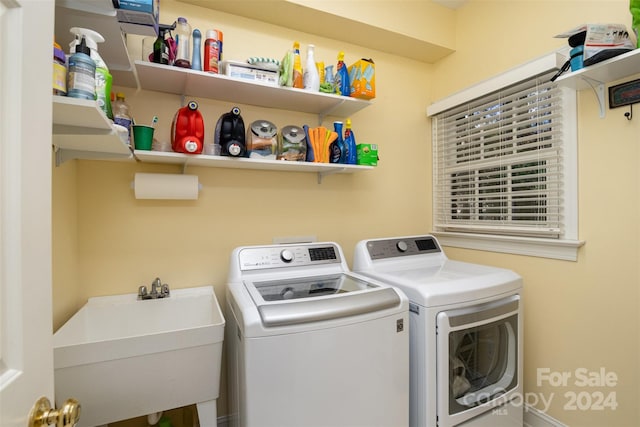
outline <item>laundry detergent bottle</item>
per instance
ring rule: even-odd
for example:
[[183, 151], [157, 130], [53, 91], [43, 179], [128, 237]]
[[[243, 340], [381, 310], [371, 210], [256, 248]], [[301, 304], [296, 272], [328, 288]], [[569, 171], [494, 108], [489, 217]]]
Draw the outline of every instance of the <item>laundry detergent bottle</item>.
[[347, 119], [345, 125], [344, 143], [346, 150], [346, 163], [355, 165], [357, 162], [357, 154], [355, 136], [351, 128], [351, 119]]
[[204, 137], [204, 121], [202, 115], [199, 111], [197, 102], [191, 100], [186, 106], [179, 109], [176, 113], [172, 122], [171, 137], [172, 149], [176, 152], [188, 154], [202, 154]]
[[344, 52], [340, 51], [337, 58], [338, 58], [337, 67], [335, 77], [336, 93], [343, 96], [350, 96], [350, 92], [351, 88], [349, 75], [347, 67], [344, 63]]
[[346, 150], [344, 145], [343, 134], [343, 123], [339, 121], [334, 121], [334, 130], [338, 136], [336, 140], [332, 142], [329, 148], [330, 151], [329, 160], [330, 163], [346, 163]]
[[241, 115], [240, 107], [233, 107], [230, 112], [225, 113], [221, 115], [216, 124], [214, 138], [214, 143], [220, 145], [220, 152], [222, 156], [241, 157], [247, 157], [247, 151], [244, 121]]

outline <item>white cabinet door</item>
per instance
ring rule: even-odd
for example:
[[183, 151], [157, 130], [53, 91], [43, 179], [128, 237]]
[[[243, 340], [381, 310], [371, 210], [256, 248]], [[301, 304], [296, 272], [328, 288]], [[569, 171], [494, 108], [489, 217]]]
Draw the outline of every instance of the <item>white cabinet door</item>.
[[4, 427], [26, 427], [29, 413], [36, 400], [43, 396], [53, 402], [52, 309], [51, 304], [51, 116], [52, 46], [54, 15], [54, 0], [0, 0], [0, 424]]

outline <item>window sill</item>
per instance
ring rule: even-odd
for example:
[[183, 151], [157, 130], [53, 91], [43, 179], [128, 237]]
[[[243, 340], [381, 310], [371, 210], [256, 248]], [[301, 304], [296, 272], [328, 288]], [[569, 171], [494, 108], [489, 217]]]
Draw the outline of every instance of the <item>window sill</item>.
[[441, 245], [462, 248], [495, 252], [539, 257], [572, 261], [577, 261], [578, 249], [585, 244], [585, 241], [575, 240], [556, 240], [536, 238], [488, 235], [448, 232], [433, 232]]

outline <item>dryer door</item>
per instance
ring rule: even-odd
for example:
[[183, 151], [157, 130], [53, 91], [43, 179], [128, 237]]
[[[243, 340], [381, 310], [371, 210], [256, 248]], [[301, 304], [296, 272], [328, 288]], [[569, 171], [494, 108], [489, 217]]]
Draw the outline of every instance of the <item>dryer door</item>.
[[[437, 315], [438, 336], [437, 341], [437, 361], [438, 413], [439, 425], [452, 426], [489, 411], [494, 411], [496, 418], [502, 414], [493, 410], [514, 397], [515, 393], [521, 391], [519, 369], [521, 358], [519, 351], [519, 329], [520, 305], [519, 296], [515, 295], [510, 297], [488, 303], [442, 312]], [[501, 418], [495, 425], [504, 425]]]

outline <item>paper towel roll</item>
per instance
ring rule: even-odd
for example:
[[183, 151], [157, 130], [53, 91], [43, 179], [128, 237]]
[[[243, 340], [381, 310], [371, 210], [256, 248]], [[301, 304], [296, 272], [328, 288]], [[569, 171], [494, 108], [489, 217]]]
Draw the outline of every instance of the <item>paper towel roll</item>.
[[136, 173], [133, 185], [136, 199], [159, 199], [182, 200], [194, 200], [198, 199], [199, 184], [197, 175], [167, 174], [141, 173]]

